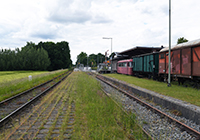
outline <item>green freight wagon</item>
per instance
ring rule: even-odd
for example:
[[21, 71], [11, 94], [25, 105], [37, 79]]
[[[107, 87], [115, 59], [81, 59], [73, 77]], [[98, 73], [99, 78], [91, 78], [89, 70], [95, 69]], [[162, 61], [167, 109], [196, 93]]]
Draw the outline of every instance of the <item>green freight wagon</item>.
[[142, 55], [134, 56], [133, 59], [133, 72], [135, 76], [142, 77], [146, 77], [150, 78], [153, 77], [153, 79], [157, 79], [158, 75], [159, 63], [159, 53], [157, 52], [153, 53], [143, 54]]

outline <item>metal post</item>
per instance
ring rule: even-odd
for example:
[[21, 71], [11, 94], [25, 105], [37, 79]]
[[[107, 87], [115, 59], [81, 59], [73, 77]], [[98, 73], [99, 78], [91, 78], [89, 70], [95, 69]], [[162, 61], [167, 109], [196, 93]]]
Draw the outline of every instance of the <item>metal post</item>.
[[171, 85], [171, 78], [170, 80], [171, 76], [171, 0], [169, 0], [169, 51], [168, 55], [169, 59], [169, 64], [168, 77], [168, 87], [172, 86]]
[[87, 57], [87, 71], [88, 69], [88, 55]]
[[111, 74], [112, 72], [112, 37], [111, 39]]
[[111, 40], [111, 55], [112, 53], [112, 38], [110, 38]]
[[111, 74], [112, 72], [112, 38], [110, 37], [103, 37], [103, 39], [111, 39]]

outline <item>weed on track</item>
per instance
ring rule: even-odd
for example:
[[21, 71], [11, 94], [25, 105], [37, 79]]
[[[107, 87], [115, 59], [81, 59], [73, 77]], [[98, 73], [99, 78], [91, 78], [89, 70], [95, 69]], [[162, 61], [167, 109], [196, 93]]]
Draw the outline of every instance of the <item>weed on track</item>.
[[[86, 140], [91, 139], [120, 139], [124, 140], [128, 139], [133, 138], [132, 133], [135, 128], [138, 133], [138, 128], [132, 125], [129, 118], [130, 117], [125, 115], [123, 111], [102, 92], [100, 84], [97, 80], [83, 72], [73, 72], [69, 77], [65, 79], [62, 83], [55, 88], [33, 107], [29, 111], [23, 115], [19, 116], [15, 120], [11, 126], [7, 127], [0, 132], [0, 139], [5, 139], [9, 140], [16, 139], [73, 139], [79, 140], [80, 139]], [[143, 132], [139, 131], [140, 139], [142, 139], [142, 133]]]

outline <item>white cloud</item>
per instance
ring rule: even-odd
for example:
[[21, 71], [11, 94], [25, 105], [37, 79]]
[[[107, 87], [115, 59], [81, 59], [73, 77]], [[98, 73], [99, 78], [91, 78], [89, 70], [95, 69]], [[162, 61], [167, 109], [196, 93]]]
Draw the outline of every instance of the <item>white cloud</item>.
[[64, 23], [62, 24], [71, 23], [83, 23], [90, 20], [91, 19], [91, 15], [88, 10], [89, 10], [91, 5], [91, 1], [90, 0], [86, 1], [76, 0], [68, 0], [70, 1], [62, 0], [58, 0], [57, 3], [47, 10], [50, 10], [48, 20], [53, 21], [59, 23]]
[[[77, 0], [36, 0], [32, 1], [22, 0], [7, 0], [0, 3], [0, 47], [7, 48], [12, 48], [21, 47], [25, 45], [27, 41], [32, 41], [36, 43], [43, 41], [52, 41], [56, 42], [64, 40], [69, 42], [73, 63], [75, 63], [77, 55], [82, 51], [89, 54], [94, 53], [103, 53], [111, 47], [110, 40], [105, 40], [101, 37], [113, 37], [113, 51], [121, 51], [136, 46], [168, 46], [169, 23], [168, 10], [168, 1], [158, 0]], [[200, 35], [200, 21], [198, 18], [200, 15], [199, 8], [200, 0], [183, 0], [181, 1], [172, 1], [172, 44], [175, 44], [179, 37], [184, 37], [190, 40], [198, 39]]]

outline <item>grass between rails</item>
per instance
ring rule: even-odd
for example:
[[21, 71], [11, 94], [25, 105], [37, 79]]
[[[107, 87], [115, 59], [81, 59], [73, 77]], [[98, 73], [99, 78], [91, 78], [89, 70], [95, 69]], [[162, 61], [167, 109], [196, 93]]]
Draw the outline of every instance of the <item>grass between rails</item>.
[[[40, 127], [34, 135], [35, 139], [37, 139], [37, 134], [43, 129], [48, 130], [45, 139], [66, 139], [67, 130], [73, 129], [70, 133], [69, 139], [81, 140], [100, 139], [109, 139], [107, 140], [117, 139], [121, 140], [132, 139], [144, 140], [143, 134], [134, 121], [129, 118], [135, 116], [133, 115], [128, 116], [123, 113], [119, 107], [104, 94], [102, 93], [99, 82], [95, 79], [85, 73], [81, 72], [73, 72], [69, 77], [56, 87], [55, 87], [51, 93], [46, 95], [39, 105], [35, 106], [31, 113], [23, 119], [21, 119], [21, 125], [17, 122], [11, 130], [6, 130], [1, 134], [0, 132], [0, 139], [8, 139], [13, 138], [11, 134], [17, 134], [13, 136], [18, 136], [19, 133], [22, 140], [26, 135], [28, 138], [32, 136], [32, 131], [29, 132], [29, 129], [36, 125], [36, 121], [40, 121]], [[45, 128], [44, 124], [46, 124], [48, 119], [52, 116], [50, 115], [52, 110], [58, 111], [55, 119], [51, 127]], [[52, 131], [58, 128], [56, 126], [57, 119], [62, 116], [63, 120], [62, 124], [59, 128], [59, 132], [60, 135], [58, 137], [54, 137], [55, 132]], [[70, 112], [73, 104], [75, 105], [73, 115], [74, 121], [71, 125], [69, 122], [71, 116]], [[24, 126], [20, 128], [27, 128], [26, 132], [21, 132], [17, 129], [22, 125]], [[53, 104], [51, 111], [47, 108]], [[62, 99], [62, 105], [59, 104]], [[34, 117], [38, 118], [35, 121]]]
[[[23, 78], [11, 81], [8, 81], [4, 83], [0, 83], [0, 101], [4, 100], [17, 94], [24, 91], [29, 89], [40, 84], [52, 79], [53, 78], [69, 70], [57, 70], [59, 71], [51, 72], [47, 73], [47, 72], [43, 74], [33, 76], [32, 80], [30, 81], [29, 82], [28, 78]], [[25, 70], [24, 73], [26, 73]], [[1, 75], [0, 78], [2, 78]], [[14, 76], [13, 73], [12, 75]], [[8, 71], [7, 73], [9, 73]], [[37, 71], [36, 73], [38, 73]], [[16, 75], [18, 74], [14, 74]], [[6, 76], [5, 74], [4, 76]], [[19, 76], [15, 76], [17, 77]]]
[[135, 116], [133, 115], [127, 116], [114, 102], [103, 93], [100, 87], [100, 83], [95, 79], [85, 73], [81, 72], [73, 72], [73, 77], [78, 80], [73, 87], [71, 92], [70, 97], [74, 99], [76, 105], [75, 110], [75, 118], [74, 131], [71, 139], [81, 139], [85, 140], [92, 139], [124, 139], [122, 140], [129, 139], [144, 139], [142, 131], [135, 123], [135, 120], [132, 120], [129, 118]]
[[[21, 118], [21, 123], [15, 122], [14, 123], [13, 127], [10, 129], [5, 130], [5, 132], [1, 132], [0, 130], [0, 139], [6, 139], [4, 140], [10, 139], [13, 134], [20, 132], [19, 135], [20, 138], [16, 138], [16, 137], [13, 139], [23, 139], [24, 136], [28, 137], [25, 139], [31, 139], [33, 138], [29, 138], [31, 134], [32, 137], [37, 135], [41, 129], [44, 129], [44, 123], [45, 125], [47, 121], [51, 114], [54, 109], [59, 111], [57, 115], [58, 116], [66, 113], [62, 109], [64, 106], [65, 108], [68, 100], [68, 90], [66, 94], [66, 89], [67, 89], [69, 84], [68, 84], [66, 80], [65, 82], [63, 82], [58, 86], [53, 89], [50, 93], [46, 95], [40, 103], [34, 107], [30, 114], [28, 114]], [[49, 132], [47, 136], [45, 137], [50, 137], [51, 133], [52, 133], [52, 129], [54, 126], [51, 127], [47, 129], [49, 129]], [[31, 127], [33, 127], [35, 128], [35, 132], [36, 133], [28, 132]], [[58, 102], [62, 99], [62, 105], [57, 106]], [[18, 130], [21, 126], [23, 129], [26, 128], [26, 131], [22, 131]], [[56, 122], [57, 118], [56, 117], [53, 123]], [[35, 123], [39, 121], [39, 122], [42, 122], [38, 124]], [[52, 105], [53, 107], [47, 108]], [[38, 126], [39, 128], [40, 129], [36, 129]], [[47, 139], [51, 139], [49, 138], [44, 138]], [[62, 136], [61, 139], [63, 139]]]
[[119, 80], [124, 81], [130, 84], [133, 84], [140, 87], [154, 91], [163, 95], [169, 96], [175, 98], [188, 102], [195, 105], [200, 106], [200, 91], [196, 89], [189, 87], [184, 87], [176, 85], [171, 84], [173, 85], [170, 87], [168, 87], [166, 83], [156, 81], [147, 79], [139, 78], [131, 76], [119, 74], [107, 74], [103, 76], [106, 76], [111, 77]]

